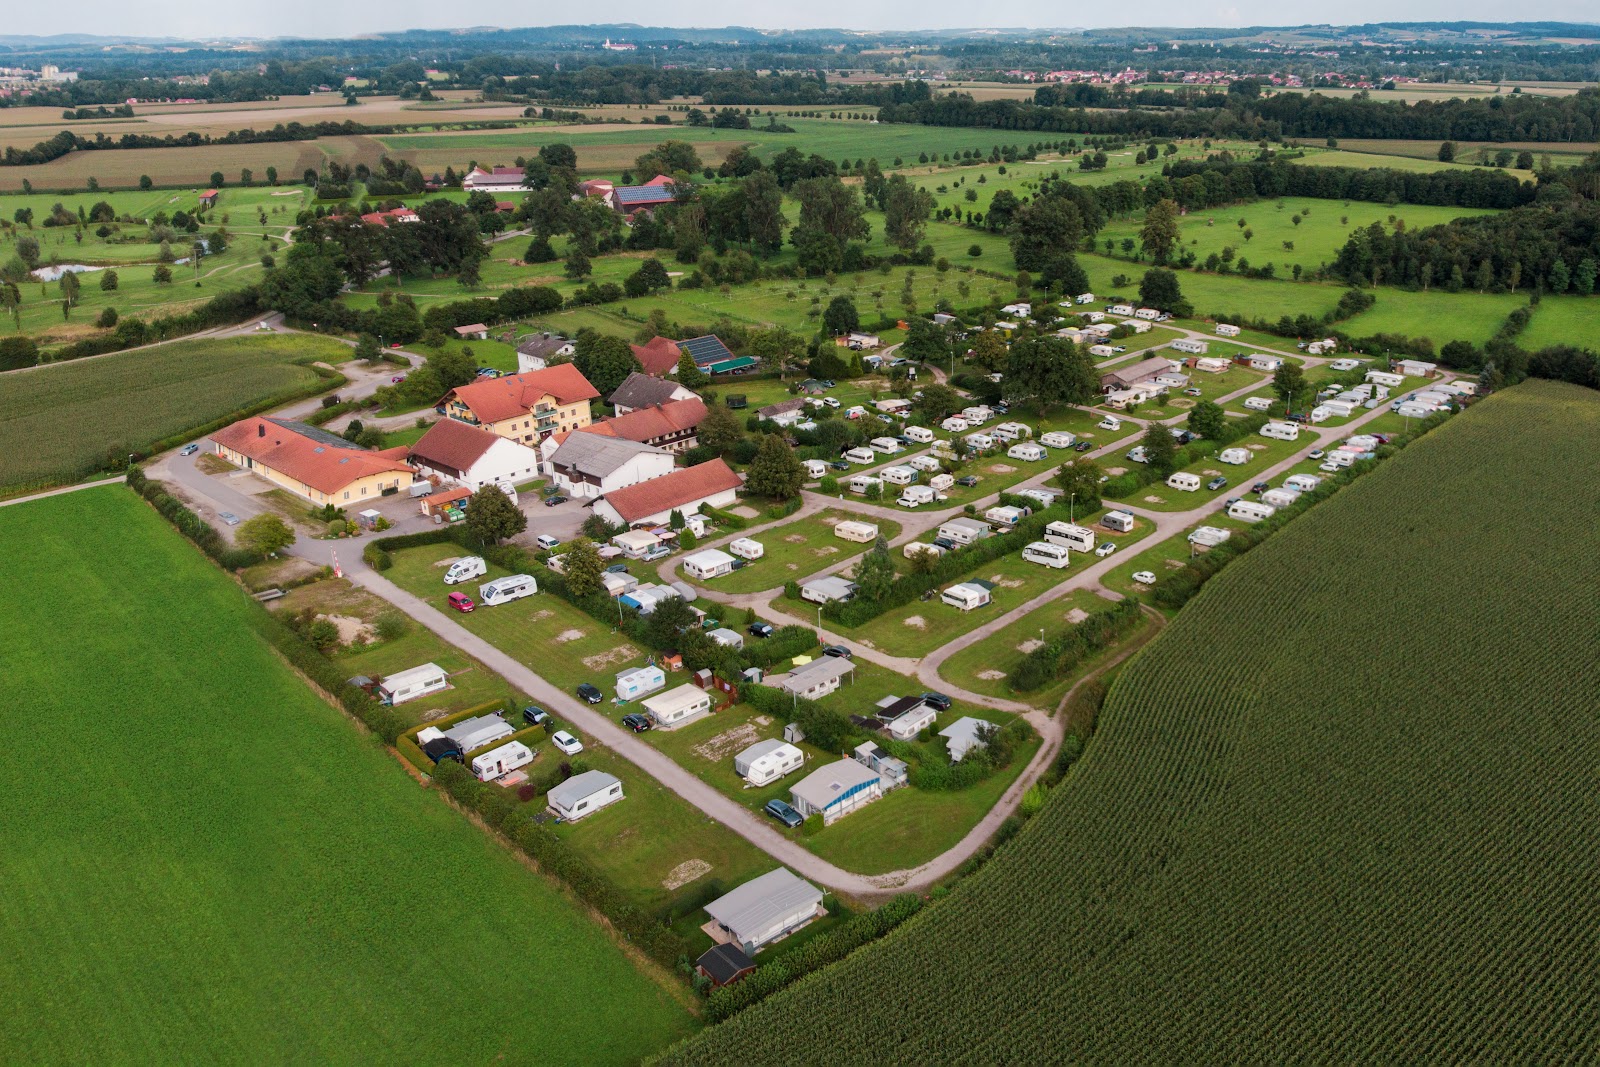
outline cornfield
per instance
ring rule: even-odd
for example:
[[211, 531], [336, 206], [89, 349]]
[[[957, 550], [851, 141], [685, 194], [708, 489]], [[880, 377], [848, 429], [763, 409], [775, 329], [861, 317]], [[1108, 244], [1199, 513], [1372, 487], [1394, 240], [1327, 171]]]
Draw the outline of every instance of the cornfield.
[[1595, 1058], [1600, 920], [1597, 769], [1600, 765], [1600, 617], [1592, 593], [1600, 582], [1600, 393], [1533, 381], [1482, 402], [1293, 524], [1212, 582], [1117, 680], [1089, 751], [1019, 837], [984, 869], [891, 936], [669, 1052], [669, 1063], [805, 1062], [1573, 1062]]

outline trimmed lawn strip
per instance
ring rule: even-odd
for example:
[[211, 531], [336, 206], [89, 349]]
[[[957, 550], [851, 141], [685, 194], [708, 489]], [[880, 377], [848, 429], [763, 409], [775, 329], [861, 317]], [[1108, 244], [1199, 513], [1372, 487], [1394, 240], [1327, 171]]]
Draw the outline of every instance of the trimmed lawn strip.
[[891, 540], [900, 533], [899, 523], [850, 512], [846, 507], [829, 508], [823, 512], [751, 535], [765, 548], [763, 557], [732, 573], [704, 582], [692, 580], [693, 584], [721, 594], [753, 593], [782, 587], [788, 581], [802, 579], [870, 550], [873, 544], [850, 541], [834, 536], [833, 527], [838, 521], [850, 520], [876, 523], [881, 537]]
[[1018, 645], [1036, 645], [1042, 628], [1046, 641], [1074, 625], [1067, 617], [1075, 610], [1090, 613], [1110, 607], [1110, 602], [1088, 587], [1071, 592], [1022, 616], [1004, 629], [958, 651], [940, 666], [940, 674], [958, 686], [984, 695], [1022, 701], [1047, 710], [1057, 706], [1073, 679], [1069, 678], [1032, 693], [1017, 693], [1008, 686], [1006, 677], [1015, 671], [1026, 655]]

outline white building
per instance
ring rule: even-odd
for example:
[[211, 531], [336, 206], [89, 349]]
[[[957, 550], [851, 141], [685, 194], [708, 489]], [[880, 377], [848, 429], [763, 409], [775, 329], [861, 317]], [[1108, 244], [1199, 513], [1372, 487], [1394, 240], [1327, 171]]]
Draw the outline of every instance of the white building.
[[778, 676], [773, 679], [777, 686], [797, 697], [814, 700], [820, 699], [838, 690], [845, 678], [854, 674], [854, 665], [852, 661], [843, 657], [821, 656], [802, 665], [796, 666], [786, 675]]
[[791, 803], [803, 817], [819, 815], [827, 825], [882, 796], [881, 775], [852, 759], [843, 759], [818, 768], [795, 785], [791, 792]]
[[675, 468], [674, 454], [655, 446], [602, 434], [576, 431], [569, 434], [550, 456], [545, 469], [559, 489], [575, 499], [594, 499], [616, 490], [670, 474]]
[[457, 420], [447, 418], [436, 421], [409, 450], [407, 458], [423, 479], [435, 479], [442, 485], [467, 487], [475, 492], [483, 486], [503, 482], [515, 484], [536, 478], [539, 473], [539, 455], [534, 449], [510, 439]]
[[1184, 337], [1173, 341], [1170, 346], [1173, 350], [1195, 355], [1200, 355], [1206, 353], [1209, 347], [1208, 342], [1196, 338]]
[[613, 524], [634, 526], [666, 522], [675, 509], [687, 517], [698, 512], [702, 506], [725, 508], [735, 503], [742, 480], [720, 457], [691, 467], [677, 469], [668, 474], [611, 491], [593, 503], [594, 512]]
[[823, 891], [801, 879], [785, 868], [779, 868], [742, 885], [707, 905], [705, 909], [713, 923], [713, 937], [725, 943], [736, 944], [747, 953], [751, 953], [798, 930], [824, 914]]
[[967, 753], [977, 748], [984, 748], [988, 745], [982, 738], [982, 734], [994, 729], [994, 724], [969, 716], [964, 716], [938, 732], [940, 736], [947, 739], [947, 747], [951, 761], [959, 763]]
[[642, 706], [651, 719], [662, 728], [676, 728], [711, 712], [712, 700], [710, 692], [686, 683], [675, 688], [643, 700]]

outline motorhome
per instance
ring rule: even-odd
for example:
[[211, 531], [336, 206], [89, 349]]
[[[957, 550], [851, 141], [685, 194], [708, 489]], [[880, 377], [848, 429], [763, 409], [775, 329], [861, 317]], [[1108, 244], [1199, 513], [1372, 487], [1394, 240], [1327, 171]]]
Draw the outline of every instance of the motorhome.
[[479, 586], [479, 603], [486, 606], [493, 606], [510, 602], [537, 593], [537, 583], [534, 577], [524, 574], [519, 574], [493, 580]]
[[458, 584], [486, 574], [487, 568], [485, 561], [482, 557], [472, 556], [456, 560], [447, 570], [444, 577], [444, 583], [448, 585]]
[[1291, 441], [1297, 440], [1300, 434], [1299, 424], [1279, 422], [1268, 422], [1259, 431], [1260, 435], [1266, 437], [1278, 440]]
[[1177, 472], [1166, 478], [1166, 485], [1170, 488], [1187, 492], [1197, 491], [1200, 487], [1202, 481], [1198, 475], [1188, 472]]
[[1070, 550], [1067, 546], [1046, 541], [1036, 541], [1024, 546], [1021, 555], [1025, 561], [1056, 569], [1066, 568], [1070, 563]]
[[1092, 551], [1095, 546], [1095, 535], [1092, 529], [1062, 521], [1053, 521], [1045, 527], [1044, 537], [1047, 542], [1079, 551]]
[[521, 742], [512, 741], [473, 758], [470, 769], [480, 781], [487, 782], [497, 780], [512, 772], [533, 762], [534, 752]]
[[1237, 500], [1228, 507], [1227, 513], [1229, 517], [1240, 521], [1254, 523], [1271, 517], [1276, 511], [1275, 507], [1254, 501], [1242, 500]]

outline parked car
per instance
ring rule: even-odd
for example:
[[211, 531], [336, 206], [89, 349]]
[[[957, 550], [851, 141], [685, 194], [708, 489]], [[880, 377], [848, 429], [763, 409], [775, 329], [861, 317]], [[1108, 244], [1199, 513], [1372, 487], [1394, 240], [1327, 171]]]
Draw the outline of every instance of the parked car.
[[1134, 582], [1146, 585], [1154, 585], [1157, 581], [1157, 577], [1153, 572], [1147, 571], [1140, 571], [1135, 573], [1131, 576]]
[[771, 624], [760, 622], [748, 625], [747, 631], [750, 635], [759, 638], [766, 638], [771, 636], [774, 632], [774, 628]]
[[979, 484], [979, 478], [972, 475], [968, 475], [957, 479], [957, 484], [966, 487], [973, 487]]
[[564, 754], [568, 756], [576, 755], [584, 750], [583, 743], [565, 730], [555, 732], [551, 739], [553, 745]]
[[636, 734], [648, 731], [652, 728], [652, 722], [645, 714], [631, 713], [622, 718], [621, 723]]
[[840, 645], [825, 645], [822, 649], [822, 655], [838, 658], [853, 659], [853, 654], [847, 647]]
[[530, 726], [542, 724], [550, 718], [549, 714], [546, 710], [534, 705], [527, 705], [522, 710], [522, 717], [525, 723]]
[[1320, 464], [1318, 469], [1330, 474], [1337, 473], [1343, 469], [1341, 466], [1330, 461]]
[[950, 698], [941, 693], [933, 692], [925, 692], [920, 695], [920, 699], [926, 704], [941, 712], [949, 710], [953, 704]]
[[589, 704], [599, 704], [603, 698], [602, 692], [595, 686], [589, 683], [581, 683], [576, 688], [576, 692], [579, 697]]
[[1309, 453], [1307, 458], [1310, 460], [1319, 460], [1323, 458], [1325, 454], [1324, 450], [1319, 448], [1313, 450]]
[[448, 606], [462, 613], [471, 613], [475, 608], [475, 604], [466, 594], [459, 592], [451, 592], [447, 597]]
[[606, 573], [619, 574], [625, 574], [629, 573], [626, 564], [614, 564], [606, 567]]
[[1091, 450], [1093, 446], [1089, 441], [1083, 440], [1079, 440], [1073, 447], [1074, 451], [1082, 453]]
[[391, 378], [391, 384], [400, 384], [406, 381], [407, 375], [398, 375]]
[[847, 471], [851, 469], [849, 463], [836, 460], [837, 461], [832, 461], [828, 464], [831, 469], [841, 471]]
[[567, 497], [558, 493], [545, 499], [544, 504], [548, 507], [554, 507], [565, 503], [569, 500]]
[[1271, 488], [1270, 483], [1266, 481], [1258, 481], [1251, 486], [1251, 491], [1259, 494], [1264, 492]]
[[993, 410], [1000, 414], [1008, 414], [1010, 409], [1008, 404], [1006, 402], [1002, 401], [993, 405]]
[[1227, 478], [1222, 476], [1218, 476], [1213, 478], [1206, 483], [1206, 488], [1211, 491], [1219, 490], [1225, 487], [1229, 484]]
[[233, 526], [239, 525], [240, 520], [238, 516], [230, 512], [219, 512], [218, 518], [226, 525]]
[[956, 547], [955, 543], [948, 538], [940, 537], [934, 539], [931, 543], [935, 546], [947, 552], [954, 551]]
[[802, 825], [805, 819], [789, 804], [779, 799], [774, 799], [767, 802], [763, 809], [764, 813], [780, 821], [785, 827], [793, 829]]
[[550, 550], [559, 546], [561, 540], [551, 535], [546, 534], [537, 536], [536, 541], [537, 547], [541, 550]]
[[1203, 395], [1202, 391], [1198, 388], [1191, 387], [1184, 390], [1184, 395], [1195, 397], [1199, 397]]
[[1096, 557], [1103, 557], [1108, 556], [1117, 549], [1116, 542], [1110, 541], [1104, 541], [1095, 550]]
[[186, 457], [194, 454], [199, 451], [199, 445], [194, 442], [183, 447], [179, 452], [179, 456]]

